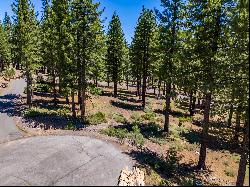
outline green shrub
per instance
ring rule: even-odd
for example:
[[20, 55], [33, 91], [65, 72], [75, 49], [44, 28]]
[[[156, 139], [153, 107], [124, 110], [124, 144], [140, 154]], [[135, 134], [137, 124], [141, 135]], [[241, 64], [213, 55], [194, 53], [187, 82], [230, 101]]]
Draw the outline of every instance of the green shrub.
[[47, 93], [51, 92], [52, 89], [50, 85], [46, 84], [37, 84], [35, 88], [35, 91], [38, 92]]
[[30, 108], [32, 109], [28, 109], [23, 112], [23, 116], [29, 118], [36, 117], [44, 114], [42, 113], [41, 112], [41, 111], [36, 108]]
[[97, 112], [97, 113], [91, 115], [87, 117], [87, 122], [92, 125], [96, 125], [98, 124], [105, 123], [107, 122], [105, 114], [101, 112]]
[[127, 123], [127, 120], [122, 114], [114, 113], [112, 118], [118, 123], [122, 123], [123, 124]]
[[224, 171], [226, 175], [230, 177], [233, 177], [237, 174], [230, 168], [226, 168]]
[[154, 121], [156, 117], [156, 114], [155, 113], [151, 111], [147, 111], [143, 116], [142, 114], [142, 118], [145, 120], [150, 121]]
[[184, 177], [182, 178], [180, 178], [179, 186], [194, 186], [193, 183], [193, 179], [192, 178]]
[[178, 168], [179, 162], [181, 159], [182, 158], [177, 155], [177, 151], [175, 147], [170, 147], [170, 148], [167, 154], [166, 161], [167, 171], [168, 171], [170, 175], [174, 175], [176, 172]]
[[126, 138], [128, 137], [128, 133], [129, 133], [127, 129], [118, 128], [110, 127], [109, 128], [102, 130], [101, 133], [112, 137], [116, 137], [122, 139]]
[[181, 124], [185, 122], [192, 122], [193, 118], [191, 117], [179, 117], [179, 124]]
[[174, 140], [175, 139], [180, 139], [180, 135], [183, 133], [187, 132], [187, 129], [183, 126], [174, 125], [170, 125], [170, 138]]
[[9, 68], [5, 70], [4, 75], [9, 78], [14, 77], [15, 73], [16, 73], [14, 68]]
[[90, 87], [88, 88], [90, 93], [93, 95], [102, 95], [103, 94], [103, 90], [100, 88], [94, 87], [96, 86], [90, 85], [92, 86], [88, 86]]
[[140, 128], [136, 125], [135, 124], [132, 128], [132, 132], [130, 133], [129, 138], [137, 145], [143, 145], [145, 141], [143, 135], [141, 133]]
[[74, 123], [71, 122], [67, 123], [67, 124], [64, 129], [67, 130], [75, 130], [75, 128], [76, 128]]
[[133, 112], [131, 116], [131, 119], [137, 122], [141, 123], [142, 119], [140, 114], [136, 112]]
[[33, 107], [24, 111], [23, 112], [23, 116], [26, 117], [30, 118], [40, 116], [54, 115], [55, 116], [67, 116], [71, 115], [71, 111], [69, 109], [61, 108], [54, 109], [38, 108]]
[[124, 128], [120, 128], [110, 127], [101, 131], [101, 133], [112, 137], [116, 137], [120, 139], [124, 139], [127, 138], [133, 141], [134, 144], [139, 145], [143, 145], [145, 141], [143, 136], [140, 131], [140, 128], [136, 125], [134, 126], [133, 126], [131, 131], [128, 131], [130, 130]]

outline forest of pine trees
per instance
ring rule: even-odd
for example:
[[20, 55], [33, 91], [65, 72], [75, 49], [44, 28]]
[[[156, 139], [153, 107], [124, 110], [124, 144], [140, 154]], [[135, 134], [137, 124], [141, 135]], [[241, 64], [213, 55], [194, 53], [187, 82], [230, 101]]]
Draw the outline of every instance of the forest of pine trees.
[[[125, 39], [123, 29], [118, 13], [114, 11], [106, 33], [101, 16], [105, 10], [101, 10], [99, 3], [95, 3], [91, 0], [43, 0], [43, 12], [40, 20], [30, 0], [15, 0], [12, 6], [14, 14], [13, 19], [6, 13], [4, 18], [0, 25], [0, 73], [12, 65], [17, 69], [22, 69], [27, 79], [27, 106], [32, 106], [34, 80], [38, 71], [47, 72], [53, 84], [53, 104], [57, 105], [59, 95], [72, 98], [71, 107], [73, 117], [80, 117], [84, 122], [86, 115], [87, 86], [92, 82], [97, 86], [99, 81], [103, 81], [113, 85], [113, 98], [120, 94], [118, 87], [120, 83], [125, 83], [128, 89], [130, 84], [134, 84], [137, 89], [136, 96], [141, 99], [142, 108], [146, 107], [147, 88], [152, 87], [157, 90], [165, 96], [164, 127], [165, 135], [169, 136], [169, 116], [171, 112], [171, 102], [178, 94], [178, 90], [183, 90], [190, 98], [189, 110], [190, 116], [194, 115], [197, 100], [203, 104], [203, 114], [202, 135], [199, 158], [197, 165], [199, 169], [206, 169], [206, 161], [209, 124], [211, 115], [225, 113], [229, 115], [227, 123], [230, 128], [232, 124], [232, 116], [236, 115], [236, 123], [244, 120], [243, 140], [237, 181], [237, 185], [243, 185], [248, 157], [249, 133], [249, 51], [249, 0], [243, 0], [161, 0], [162, 10], [152, 10], [142, 7], [135, 29], [134, 35], [130, 44]], [[80, 116], [77, 116], [76, 108], [78, 104], [80, 108]], [[77, 94], [78, 100], [74, 99]]]

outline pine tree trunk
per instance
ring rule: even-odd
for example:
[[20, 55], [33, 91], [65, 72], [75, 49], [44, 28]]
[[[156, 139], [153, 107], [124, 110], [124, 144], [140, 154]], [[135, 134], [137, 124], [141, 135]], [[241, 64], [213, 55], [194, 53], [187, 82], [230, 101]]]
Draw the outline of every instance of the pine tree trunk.
[[145, 74], [146, 74], [144, 70], [143, 80], [142, 91], [142, 105], [143, 109], [145, 109], [146, 103], [146, 94], [147, 82], [147, 78]]
[[192, 109], [192, 117], [195, 113], [196, 105], [196, 91], [195, 91], [193, 96]]
[[158, 84], [158, 100], [160, 98], [161, 90], [161, 81], [159, 79]]
[[232, 126], [232, 122], [233, 110], [233, 104], [231, 104], [230, 107], [229, 112], [228, 125], [226, 126], [231, 127]]
[[169, 132], [169, 124], [170, 120], [169, 122], [169, 116], [171, 111], [170, 107], [171, 97], [170, 93], [171, 95], [171, 84], [167, 84], [166, 87], [166, 99], [165, 103], [166, 101], [165, 116], [164, 131], [168, 136]]
[[166, 84], [164, 80], [163, 89], [163, 95], [165, 95], [166, 88]]
[[29, 107], [30, 109], [32, 105], [32, 94], [31, 96], [32, 91], [31, 88], [32, 84], [32, 80], [30, 72], [27, 72], [27, 104]]
[[85, 120], [85, 111], [86, 105], [85, 107], [86, 93], [86, 85], [87, 87], [86, 82], [86, 63], [84, 60], [83, 64], [81, 76], [82, 83], [81, 100], [82, 105], [81, 108], [81, 117], [84, 122]]
[[241, 108], [242, 107], [238, 106], [236, 112], [236, 123], [234, 137], [233, 139], [235, 143], [238, 142], [239, 138], [240, 127], [241, 113]]
[[114, 95], [115, 99], [117, 96], [118, 84], [117, 80], [114, 80]]
[[241, 147], [241, 156], [239, 166], [237, 179], [236, 184], [236, 186], [242, 186], [244, 185], [244, 181], [246, 172], [247, 161], [249, 154], [249, 105], [246, 112], [245, 128], [244, 126], [244, 128], [243, 141]]
[[141, 78], [137, 77], [137, 89], [136, 96], [140, 96], [140, 79]]
[[232, 97], [229, 111], [228, 126], [229, 127], [233, 126], [232, 125], [232, 119], [233, 113], [234, 111], [233, 112], [234, 108], [234, 103], [233, 105], [234, 101], [235, 97], [234, 99], [235, 95], [234, 97], [234, 88], [232, 92]]
[[59, 75], [59, 82], [58, 87], [59, 85], [59, 90], [58, 91], [60, 95], [62, 92], [62, 78], [60, 74]]
[[56, 83], [56, 77], [54, 69], [53, 71], [53, 75], [52, 73], [53, 79], [53, 98], [54, 96], [53, 100], [55, 107], [57, 104], [57, 96]]
[[110, 80], [108, 75], [107, 79], [108, 87], [110, 87]]
[[75, 97], [74, 99], [75, 96], [74, 91], [71, 91], [72, 105], [72, 116], [75, 117], [76, 117], [76, 113], [75, 102]]
[[193, 105], [193, 91], [191, 91], [190, 94], [190, 99], [189, 106], [189, 110], [190, 116], [193, 116], [192, 103]]
[[126, 85], [128, 91], [129, 89], [129, 80], [127, 75], [126, 80]]
[[96, 76], [95, 81], [95, 86], [98, 87], [98, 76]]
[[69, 98], [67, 94], [66, 99], [66, 104], [69, 104]]
[[204, 113], [203, 130], [201, 138], [201, 142], [200, 153], [199, 159], [198, 166], [197, 166], [199, 170], [206, 169], [206, 163], [205, 165], [206, 157], [206, 153], [208, 138], [209, 125], [210, 109], [211, 102], [212, 96], [211, 98], [212, 94], [211, 93], [207, 93], [206, 95], [205, 104]]

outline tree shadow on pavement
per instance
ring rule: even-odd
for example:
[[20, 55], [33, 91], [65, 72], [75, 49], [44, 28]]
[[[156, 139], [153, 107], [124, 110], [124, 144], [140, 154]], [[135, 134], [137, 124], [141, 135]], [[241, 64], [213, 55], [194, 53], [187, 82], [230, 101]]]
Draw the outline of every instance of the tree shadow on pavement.
[[20, 116], [22, 111], [26, 108], [24, 105], [19, 102], [18, 102], [21, 98], [21, 96], [20, 95], [8, 94], [7, 95], [1, 96], [0, 97], [0, 113], [5, 113], [10, 116]]

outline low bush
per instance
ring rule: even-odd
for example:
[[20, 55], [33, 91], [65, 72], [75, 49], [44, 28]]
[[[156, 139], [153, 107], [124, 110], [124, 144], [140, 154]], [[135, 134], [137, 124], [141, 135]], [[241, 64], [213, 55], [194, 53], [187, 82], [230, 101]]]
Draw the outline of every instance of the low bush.
[[128, 121], [127, 120], [122, 114], [114, 113], [112, 117], [117, 123], [121, 123], [124, 124]]
[[63, 108], [50, 109], [44, 108], [39, 108], [33, 107], [29, 109], [23, 111], [23, 116], [29, 118], [40, 116], [45, 116], [49, 115], [58, 116], [69, 116], [71, 115], [71, 111], [69, 109]]
[[34, 91], [38, 92], [47, 93], [51, 92], [52, 90], [51, 86], [47, 84], [37, 84], [35, 88], [34, 87]]
[[156, 114], [155, 113], [151, 111], [147, 111], [143, 116], [142, 114], [142, 118], [145, 120], [150, 121], [154, 121], [156, 117]]
[[44, 115], [43, 111], [42, 113], [38, 108], [30, 108], [32, 109], [28, 109], [23, 112], [23, 116], [29, 118], [36, 117], [42, 115]]
[[70, 122], [68, 122], [64, 128], [66, 130], [75, 130], [76, 128], [74, 123]]
[[127, 138], [128, 134], [129, 133], [127, 129], [117, 128], [113, 127], [109, 127], [109, 128], [103, 130], [100, 132], [104, 134], [112, 137], [116, 137], [122, 139]]
[[145, 141], [145, 140], [142, 134], [141, 133], [140, 128], [136, 125], [131, 128], [133, 129], [129, 131], [128, 129], [124, 128], [120, 128], [110, 127], [101, 131], [101, 133], [112, 137], [116, 137], [120, 139], [124, 139], [126, 138], [132, 140], [133, 144], [138, 145], [143, 145]]
[[140, 114], [136, 112], [133, 112], [131, 116], [131, 119], [134, 121], [141, 123], [142, 122], [142, 118]]
[[87, 117], [87, 122], [92, 125], [96, 125], [98, 124], [105, 123], [107, 122], [106, 117], [106, 115], [105, 114], [101, 112], [97, 112], [97, 113], [91, 115]]
[[11, 78], [15, 76], [15, 72], [16, 73], [14, 68], [9, 68], [5, 70], [4, 75], [6, 77]]
[[185, 122], [192, 122], [193, 118], [188, 116], [186, 117], [179, 117], [179, 124], [181, 124]]
[[132, 140], [135, 145], [143, 145], [145, 141], [145, 140], [142, 134], [141, 133], [140, 128], [136, 125], [135, 124], [132, 128], [132, 133], [131, 131], [128, 137], [128, 138]]
[[92, 85], [88, 87], [89, 91], [92, 95], [102, 95], [104, 91], [100, 88], [98, 88], [96, 87]]
[[166, 159], [166, 163], [167, 169], [170, 175], [174, 175], [177, 171], [179, 164], [180, 159], [181, 161], [181, 157], [177, 155], [177, 151], [175, 147], [170, 147], [168, 151], [167, 155], [165, 159]]
[[230, 177], [234, 177], [236, 175], [235, 171], [234, 171], [230, 168], [226, 168], [224, 171], [226, 175]]

